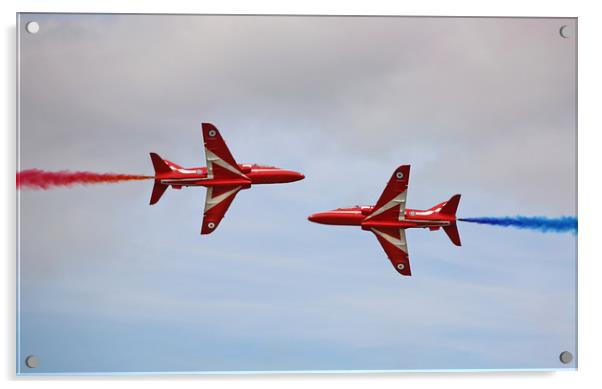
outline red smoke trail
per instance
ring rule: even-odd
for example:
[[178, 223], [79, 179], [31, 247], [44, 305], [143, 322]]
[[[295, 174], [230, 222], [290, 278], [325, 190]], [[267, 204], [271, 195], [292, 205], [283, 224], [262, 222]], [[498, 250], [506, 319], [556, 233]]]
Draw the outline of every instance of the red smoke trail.
[[66, 171], [50, 172], [37, 169], [30, 169], [16, 173], [16, 184], [17, 188], [28, 189], [39, 189], [46, 190], [58, 186], [67, 187], [75, 185], [83, 185], [107, 183], [115, 183], [123, 181], [151, 179], [155, 177], [148, 176], [124, 174], [104, 173], [100, 173], [72, 171]]

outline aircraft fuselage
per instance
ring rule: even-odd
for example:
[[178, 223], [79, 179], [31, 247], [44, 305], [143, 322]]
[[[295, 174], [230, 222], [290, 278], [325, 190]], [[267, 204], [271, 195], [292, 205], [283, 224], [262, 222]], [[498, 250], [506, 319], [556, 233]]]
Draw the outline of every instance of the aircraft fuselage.
[[256, 184], [268, 184], [287, 183], [297, 181], [303, 179], [304, 175], [294, 171], [272, 167], [250, 164], [239, 164], [240, 169], [248, 179], [240, 178], [208, 178], [208, 172], [206, 167], [186, 168], [177, 168], [171, 167], [172, 171], [167, 173], [158, 173], [155, 178], [165, 185], [170, 185], [176, 188], [186, 186], [202, 186], [207, 187], [241, 185], [246, 188]]
[[372, 221], [366, 217], [373, 212], [375, 206], [356, 206], [358, 207], [341, 208], [330, 211], [322, 212], [311, 215], [308, 219], [313, 222], [330, 225], [339, 225], [360, 226], [364, 229], [368, 229], [376, 227], [417, 228], [429, 228], [433, 230], [441, 227], [450, 225], [455, 220], [455, 216], [439, 214], [439, 209], [424, 210], [406, 209], [403, 218], [397, 220], [377, 221]]

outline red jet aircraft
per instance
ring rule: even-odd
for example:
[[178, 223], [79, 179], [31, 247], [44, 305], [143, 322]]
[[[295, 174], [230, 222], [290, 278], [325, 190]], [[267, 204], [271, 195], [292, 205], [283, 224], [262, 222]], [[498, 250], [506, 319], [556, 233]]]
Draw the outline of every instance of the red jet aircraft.
[[455, 245], [462, 246], [456, 224], [456, 218], [455, 214], [460, 200], [460, 194], [455, 195], [448, 201], [438, 204], [427, 210], [406, 209], [406, 198], [409, 179], [410, 165], [403, 165], [396, 169], [375, 206], [359, 206], [348, 208], [340, 208], [332, 211], [317, 213], [307, 217], [310, 221], [323, 224], [360, 226], [364, 230], [373, 231], [396, 270], [404, 276], [411, 276], [411, 271], [405, 233], [406, 228], [428, 228], [432, 231], [442, 228]]
[[249, 188], [255, 184], [268, 184], [293, 182], [303, 179], [304, 175], [294, 171], [254, 164], [237, 164], [216, 127], [209, 123], [202, 123], [202, 132], [204, 140], [207, 167], [184, 168], [161, 158], [157, 153], [149, 153], [155, 170], [155, 181], [150, 201], [151, 205], [157, 203], [166, 190], [170, 185], [174, 189], [180, 189], [184, 186], [202, 186], [207, 187], [203, 221], [200, 234], [209, 234], [215, 230], [219, 224], [238, 191]]

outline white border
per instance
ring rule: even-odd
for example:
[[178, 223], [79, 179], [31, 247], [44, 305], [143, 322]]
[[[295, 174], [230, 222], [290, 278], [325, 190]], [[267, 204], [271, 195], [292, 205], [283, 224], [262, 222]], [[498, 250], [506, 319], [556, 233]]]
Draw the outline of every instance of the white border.
[[[100, 387], [111, 381], [111, 385], [141, 384], [147, 387], [163, 387], [166, 383], [199, 387], [197, 385], [227, 387], [240, 384], [253, 387], [304, 387], [308, 385], [323, 387], [338, 385], [352, 388], [372, 385], [397, 388], [403, 385], [415, 388], [439, 386], [470, 388], [500, 388], [519, 383], [534, 387], [557, 388], [599, 386], [602, 381], [599, 366], [601, 317], [598, 298], [602, 296], [599, 277], [602, 277], [600, 245], [594, 244], [599, 228], [593, 220], [601, 220], [598, 204], [601, 197], [599, 179], [600, 154], [599, 149], [602, 126], [600, 118], [600, 70], [602, 66], [600, 44], [602, 24], [594, 2], [582, 3], [563, 1], [534, 2], [523, 0], [508, 0], [495, 3], [463, 0], [449, 1], [416, 1], [405, 3], [389, 4], [383, 1], [348, 0], [344, 1], [308, 0], [295, 2], [271, 1], [146, 1], [124, 0], [52, 1], [5, 0], [1, 2], [3, 30], [3, 68], [4, 88], [2, 109], [4, 124], [2, 183], [6, 186], [2, 192], [4, 221], [0, 235], [1, 246], [5, 248], [3, 276], [3, 314], [2, 326], [4, 337], [2, 358], [3, 376], [9, 386], [16, 385], [24, 386], [35, 385], [41, 380], [49, 387], [80, 386], [83, 380], [87, 386]], [[580, 207], [579, 260], [579, 372], [494, 372], [476, 373], [466, 372], [442, 373], [306, 374], [297, 374], [165, 377], [166, 376], [129, 378], [123, 377], [59, 377], [33, 378], [15, 377], [15, 193], [14, 189], [15, 155], [15, 15], [16, 11], [27, 12], [103, 12], [304, 14], [364, 14], [478, 16], [538, 16], [579, 17], [579, 203]]]

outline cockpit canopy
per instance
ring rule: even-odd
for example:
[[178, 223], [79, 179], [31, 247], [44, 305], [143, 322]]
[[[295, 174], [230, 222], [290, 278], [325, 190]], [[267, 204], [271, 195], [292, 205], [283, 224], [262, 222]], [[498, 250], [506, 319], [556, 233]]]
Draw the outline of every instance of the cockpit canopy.
[[367, 215], [371, 213], [372, 212], [374, 207], [369, 205], [357, 205], [353, 207], [338, 208], [336, 211], [360, 211], [363, 215]]
[[365, 205], [361, 205], [357, 207], [359, 207], [363, 215], [368, 215], [371, 213], [372, 213], [374, 207], [373, 206]]
[[275, 169], [278, 167], [267, 165], [254, 164], [253, 163], [252, 168], [259, 169]]
[[274, 169], [277, 167], [273, 166], [254, 164], [242, 164], [240, 165], [239, 165], [241, 169], [244, 174], [251, 172], [251, 170], [256, 169]]

